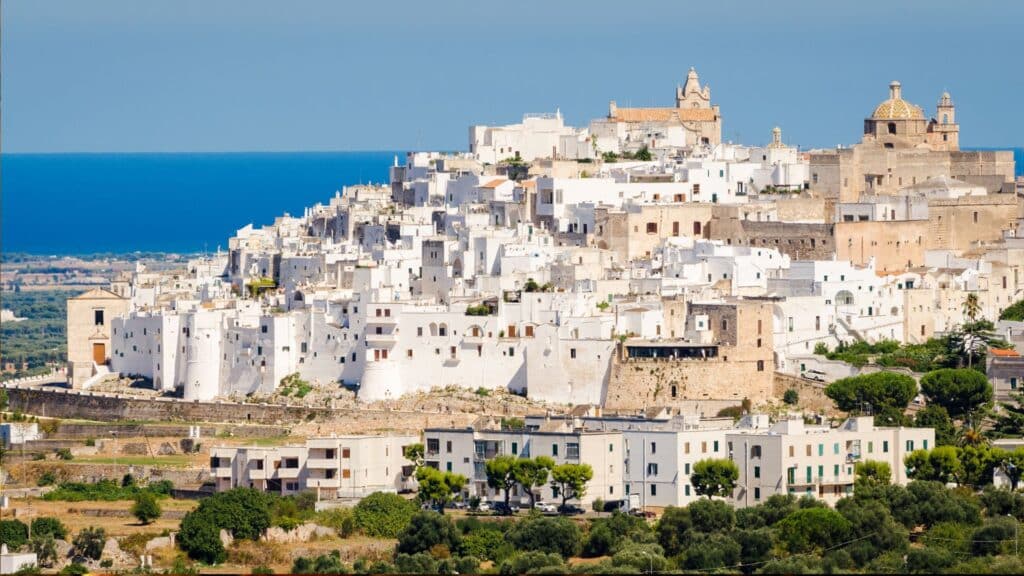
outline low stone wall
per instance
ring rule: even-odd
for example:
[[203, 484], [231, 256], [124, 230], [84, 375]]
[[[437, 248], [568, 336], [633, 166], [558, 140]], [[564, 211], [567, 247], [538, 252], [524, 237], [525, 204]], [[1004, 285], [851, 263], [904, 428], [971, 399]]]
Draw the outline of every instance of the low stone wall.
[[775, 397], [781, 399], [787, 389], [795, 389], [799, 396], [799, 406], [808, 411], [822, 413], [829, 415], [839, 415], [832, 400], [825, 395], [824, 390], [826, 384], [787, 374], [776, 372], [773, 379]]
[[289, 427], [302, 422], [336, 422], [343, 420], [348, 428], [366, 433], [381, 431], [416, 432], [430, 426], [466, 426], [481, 414], [469, 414], [445, 410], [436, 412], [386, 410], [359, 408], [334, 409], [262, 404], [242, 404], [226, 402], [188, 402], [170, 399], [146, 399], [114, 394], [61, 389], [46, 390], [35, 388], [6, 386], [11, 409], [38, 416], [68, 419], [72, 418], [103, 421], [135, 420], [173, 422], [189, 422], [255, 424]]
[[[68, 423], [62, 422], [57, 431], [51, 438], [85, 439], [111, 437], [113, 432], [120, 438], [140, 438], [144, 437], [179, 438], [189, 437], [190, 426], [186, 425], [103, 423], [92, 424], [88, 423]], [[285, 435], [289, 432], [287, 427], [258, 425], [224, 425], [218, 426], [202, 425], [200, 429], [200, 436], [204, 438], [226, 435], [240, 438], [255, 437], [259, 438]]]

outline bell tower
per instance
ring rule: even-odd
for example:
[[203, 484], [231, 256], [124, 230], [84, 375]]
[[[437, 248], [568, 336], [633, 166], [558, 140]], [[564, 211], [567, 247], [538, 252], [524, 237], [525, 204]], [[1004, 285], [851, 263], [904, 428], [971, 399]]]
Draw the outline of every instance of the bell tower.
[[933, 150], [959, 151], [959, 126], [956, 121], [955, 112], [955, 107], [948, 92], [943, 92], [937, 104], [935, 117], [929, 124], [929, 142]]

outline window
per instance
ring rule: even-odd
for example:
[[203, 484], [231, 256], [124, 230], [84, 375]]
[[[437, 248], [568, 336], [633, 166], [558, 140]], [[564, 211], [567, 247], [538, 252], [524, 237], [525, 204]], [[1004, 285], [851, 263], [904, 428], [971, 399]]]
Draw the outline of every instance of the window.
[[418, 337], [422, 337], [423, 335], [423, 327], [417, 327], [417, 335]]
[[614, 445], [611, 443], [609, 443], [608, 448], [608, 450], [610, 453], [614, 451]]
[[94, 324], [98, 326], [104, 326], [104, 310], [100, 309], [101, 310], [94, 310]]
[[914, 441], [912, 440], [907, 440], [906, 443], [906, 451], [910, 452], [914, 450]]
[[651, 442], [651, 454], [655, 454], [656, 452], [656, 444], [655, 442]]
[[824, 445], [822, 444], [818, 444], [818, 456], [823, 456], [824, 454]]
[[755, 466], [754, 469], [754, 478], [760, 478], [761, 476], [761, 470], [760, 466]]
[[789, 448], [788, 453], [789, 451], [789, 457], [791, 457], [791, 458], [795, 456], [795, 447], [791, 445]]
[[689, 442], [685, 442], [684, 445], [684, 454], [689, 454], [690, 452], [690, 444]]
[[658, 226], [657, 223], [651, 222], [646, 224], [646, 232], [649, 234], [657, 234], [658, 230]]
[[883, 441], [883, 444], [882, 449], [883, 453], [888, 453], [889, 451], [889, 442], [887, 441]]
[[684, 473], [688, 475], [690, 474], [691, 466], [691, 464], [689, 463], [685, 463], [684, 468]]
[[566, 459], [579, 459], [579, 443], [566, 443]]
[[717, 441], [713, 441], [713, 452], [716, 452], [716, 454], [719, 450], [719, 441], [715, 440]]
[[873, 443], [874, 442], [870, 441], [868, 443], [868, 454], [873, 453]]
[[658, 473], [658, 463], [648, 463], [647, 470], [647, 476], [656, 476]]
[[839, 454], [839, 450], [840, 446], [839, 443], [834, 443], [834, 454]]
[[552, 456], [558, 456], [558, 444], [552, 444]]
[[757, 371], [762, 372], [760, 371], [764, 371], [764, 361], [762, 360], [758, 360], [757, 363]]
[[351, 454], [350, 448], [343, 448], [342, 451], [342, 458], [346, 458], [344, 459], [350, 458]]
[[751, 447], [751, 458], [762, 458], [762, 447], [759, 445], [755, 445]]
[[687, 483], [684, 487], [684, 492], [685, 496], [690, 496], [691, 494], [691, 486], [688, 484]]
[[453, 462], [449, 461], [447, 462], [446, 463], [446, 471], [448, 472], [452, 472], [452, 463]]
[[840, 467], [837, 463], [836, 465], [834, 465], [833, 475], [837, 477], [839, 476], [839, 471]]
[[[701, 223], [699, 222], [694, 222], [693, 225], [693, 234], [696, 235], [700, 235], [701, 233]], [[699, 193], [699, 185], [695, 185], [695, 193]]]
[[571, 348], [570, 351], [570, 355], [571, 359], [576, 359], [576, 350], [575, 348]]
[[706, 441], [702, 441], [701, 444], [701, 451], [702, 453], [706, 453], [707, 451], [707, 443]]
[[427, 441], [426, 451], [428, 455], [434, 455], [439, 453], [439, 439], [435, 438], [428, 438]]
[[754, 491], [754, 499], [756, 500], [760, 500], [761, 496], [760, 488], [755, 486]]
[[447, 442], [446, 440], [446, 453], [451, 453], [452, 451], [452, 441], [448, 440]]
[[887, 125], [888, 134], [889, 134], [893, 135], [897, 133], [896, 128], [896, 123], [894, 122], [889, 122]]
[[650, 492], [651, 496], [656, 496], [657, 494], [657, 485], [655, 484], [651, 484], [650, 488]]

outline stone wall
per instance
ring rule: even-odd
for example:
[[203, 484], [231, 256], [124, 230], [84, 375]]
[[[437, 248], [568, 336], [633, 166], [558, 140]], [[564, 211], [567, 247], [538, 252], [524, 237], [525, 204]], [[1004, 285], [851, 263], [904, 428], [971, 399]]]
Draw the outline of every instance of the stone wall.
[[826, 414], [830, 416], [835, 416], [841, 414], [836, 408], [832, 400], [825, 395], [824, 391], [826, 384], [795, 376], [775, 372], [773, 384], [773, 393], [776, 398], [782, 398], [787, 389], [794, 389], [798, 392], [799, 398], [798, 406], [806, 411]]
[[794, 259], [805, 260], [813, 259], [824, 260], [831, 259], [835, 249], [833, 238], [833, 225], [821, 223], [767, 222], [749, 221], [717, 217], [711, 221], [710, 238], [714, 240], [720, 240], [730, 245], [774, 248]]
[[480, 415], [449, 411], [434, 412], [386, 410], [357, 408], [337, 409], [258, 404], [240, 404], [224, 402], [186, 402], [179, 400], [159, 400], [66, 390], [45, 390], [29, 388], [6, 387], [9, 396], [11, 409], [38, 416], [68, 419], [72, 418], [102, 421], [138, 420], [154, 422], [209, 422], [270, 425], [290, 427], [301, 423], [316, 422], [335, 423], [343, 420], [349, 430], [367, 433], [378, 431], [417, 432], [427, 426], [467, 426]]
[[726, 361], [721, 357], [702, 360], [634, 359], [623, 361], [617, 357], [613, 360], [611, 374], [604, 403], [606, 409], [641, 409], [655, 406], [688, 407], [695, 401], [710, 403], [724, 407], [738, 404], [746, 397], [756, 404], [767, 400], [772, 394], [772, 372], [768, 369], [758, 373], [755, 362]]

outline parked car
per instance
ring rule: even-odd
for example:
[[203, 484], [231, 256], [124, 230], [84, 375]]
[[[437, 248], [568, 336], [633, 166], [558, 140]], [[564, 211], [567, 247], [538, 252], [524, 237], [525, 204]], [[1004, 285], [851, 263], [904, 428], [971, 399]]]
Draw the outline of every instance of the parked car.
[[826, 374], [820, 370], [808, 370], [801, 374], [801, 376], [807, 379], [820, 382], [826, 382]]
[[556, 504], [545, 502], [537, 502], [535, 506], [536, 509], [543, 513], [550, 514], [554, 514], [558, 512], [558, 508]]
[[512, 515], [519, 511], [519, 506], [513, 503], [507, 504], [503, 502], [497, 502], [492, 505], [492, 509], [496, 514], [505, 515]]
[[557, 509], [558, 513], [566, 515], [574, 515], [583, 514], [585, 511], [580, 507], [576, 505], [570, 504], [566, 504], [564, 505], [560, 505]]

